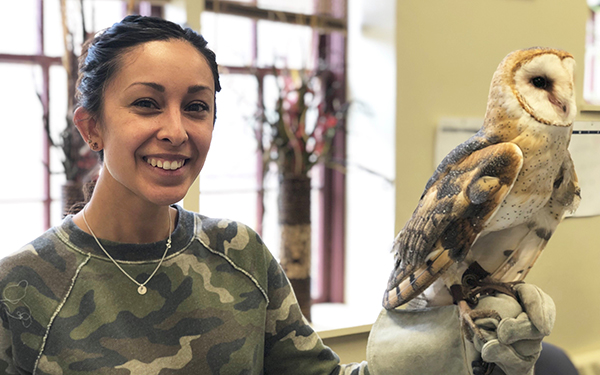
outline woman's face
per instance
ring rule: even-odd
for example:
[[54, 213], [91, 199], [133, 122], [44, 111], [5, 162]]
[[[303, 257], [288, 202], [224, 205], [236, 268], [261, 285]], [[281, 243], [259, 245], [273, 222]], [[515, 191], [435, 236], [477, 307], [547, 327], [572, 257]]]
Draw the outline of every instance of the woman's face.
[[136, 197], [160, 206], [178, 202], [183, 198], [203, 167], [212, 137], [215, 93], [213, 76], [206, 60], [192, 45], [184, 41], [174, 40], [149, 42], [136, 47], [124, 56], [119, 65], [119, 69], [105, 90], [102, 114], [97, 128], [104, 150], [104, 168], [101, 179], [110, 187], [112, 196], [118, 199], [130, 199]]

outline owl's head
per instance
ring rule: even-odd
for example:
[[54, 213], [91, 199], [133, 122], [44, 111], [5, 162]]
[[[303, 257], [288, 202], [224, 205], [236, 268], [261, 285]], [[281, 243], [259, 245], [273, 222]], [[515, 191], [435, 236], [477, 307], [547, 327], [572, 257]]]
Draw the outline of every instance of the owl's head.
[[490, 105], [502, 105], [510, 117], [522, 117], [524, 111], [540, 123], [557, 126], [570, 126], [576, 115], [576, 108], [574, 82], [575, 61], [572, 55], [566, 52], [554, 49], [536, 47], [528, 49], [515, 51], [506, 56], [495, 73], [490, 92]]

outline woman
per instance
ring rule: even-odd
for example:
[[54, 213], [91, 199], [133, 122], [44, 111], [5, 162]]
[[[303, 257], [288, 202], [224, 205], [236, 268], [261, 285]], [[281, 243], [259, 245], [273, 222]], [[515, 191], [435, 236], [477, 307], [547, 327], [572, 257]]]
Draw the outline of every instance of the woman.
[[215, 95], [220, 89], [216, 60], [201, 36], [164, 20], [130, 15], [94, 38], [81, 55], [78, 91], [80, 106], [74, 113], [74, 122], [91, 149], [101, 153], [103, 167], [90, 200], [79, 213], [66, 219], [0, 264], [1, 315], [0, 344], [0, 373], [39, 374], [332, 374], [368, 374], [366, 363], [339, 366], [339, 358], [325, 346], [303, 318], [287, 278], [256, 233], [239, 223], [206, 218], [173, 205], [183, 198], [202, 168], [210, 145], [215, 118]]

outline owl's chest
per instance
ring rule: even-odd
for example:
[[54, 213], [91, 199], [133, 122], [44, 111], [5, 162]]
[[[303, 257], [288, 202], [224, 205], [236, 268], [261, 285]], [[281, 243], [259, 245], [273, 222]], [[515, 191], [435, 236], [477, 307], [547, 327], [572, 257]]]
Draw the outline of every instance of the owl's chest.
[[523, 153], [523, 166], [511, 190], [488, 226], [487, 230], [499, 230], [521, 224], [528, 221], [536, 212], [546, 205], [553, 191], [556, 180], [567, 153], [570, 132], [568, 128], [546, 127], [543, 132], [537, 129], [523, 133], [512, 142], [519, 146]]

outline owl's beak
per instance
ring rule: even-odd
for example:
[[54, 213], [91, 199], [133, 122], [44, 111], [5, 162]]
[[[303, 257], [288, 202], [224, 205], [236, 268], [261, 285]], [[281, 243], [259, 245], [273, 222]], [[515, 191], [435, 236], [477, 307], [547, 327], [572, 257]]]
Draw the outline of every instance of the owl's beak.
[[564, 102], [563, 102], [551, 93], [549, 93], [548, 96], [549, 101], [555, 106], [558, 113], [562, 116], [568, 117], [570, 108], [569, 107], [568, 103]]

